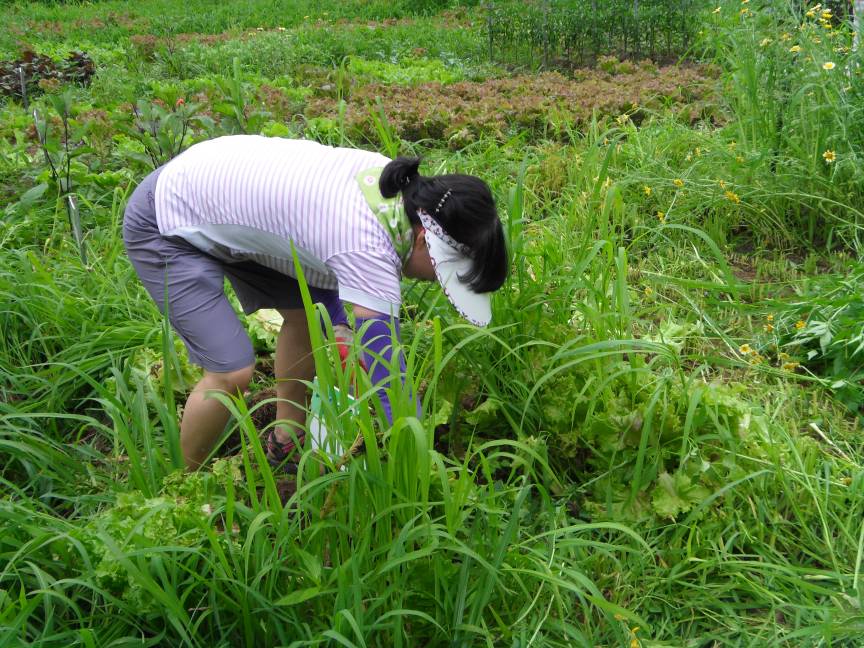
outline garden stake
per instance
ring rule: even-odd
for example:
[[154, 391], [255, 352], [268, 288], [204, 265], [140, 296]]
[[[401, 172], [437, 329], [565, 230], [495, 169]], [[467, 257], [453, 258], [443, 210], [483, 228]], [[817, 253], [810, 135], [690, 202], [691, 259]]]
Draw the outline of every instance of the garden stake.
[[27, 110], [29, 106], [26, 90], [26, 87], [24, 71], [22, 66], [18, 66], [17, 70], [20, 82], [20, 85], [24, 109]]

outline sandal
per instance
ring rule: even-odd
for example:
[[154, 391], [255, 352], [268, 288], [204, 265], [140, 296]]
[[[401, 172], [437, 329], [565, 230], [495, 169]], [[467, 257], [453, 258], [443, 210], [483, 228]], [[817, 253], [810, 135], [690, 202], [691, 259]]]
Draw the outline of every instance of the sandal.
[[305, 432], [296, 433], [296, 440], [292, 439], [284, 443], [278, 440], [275, 434], [275, 430], [271, 430], [267, 437], [265, 442], [267, 459], [270, 465], [273, 469], [281, 468], [286, 472], [290, 474], [296, 474], [305, 438]]

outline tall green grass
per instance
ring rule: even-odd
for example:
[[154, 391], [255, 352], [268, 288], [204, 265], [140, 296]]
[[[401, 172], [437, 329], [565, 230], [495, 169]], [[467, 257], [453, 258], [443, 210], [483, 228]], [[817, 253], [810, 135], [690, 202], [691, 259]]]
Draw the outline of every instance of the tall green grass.
[[[864, 447], [858, 423], [823, 387], [820, 375], [781, 369], [771, 344], [805, 314], [797, 278], [833, 262], [825, 247], [856, 249], [860, 188], [848, 166], [859, 159], [855, 79], [827, 75], [810, 26], [793, 33], [814, 46], [789, 64], [787, 43], [767, 32], [802, 19], [791, 10], [726, 2], [703, 26], [705, 52], [719, 65], [723, 102], [693, 109], [706, 120], [693, 125], [679, 115], [635, 113], [579, 130], [560, 123], [554, 141], [480, 141], [454, 152], [435, 142], [402, 142], [380, 118], [378, 134], [389, 150], [425, 154], [425, 172], [463, 171], [487, 178], [497, 197], [513, 261], [511, 278], [493, 302], [494, 325], [483, 331], [460, 321], [435, 285], [407, 284], [404, 340], [408, 388], [394, 390], [395, 425], [383, 424], [369, 383], [356, 386], [357, 413], [348, 402], [358, 349], [345, 369], [337, 362], [331, 332], [307, 302], [320, 391], [342, 395], [325, 401], [322, 414], [334, 447], [364, 440], [365, 452], [344, 462], [309, 449], [293, 493], [265, 461], [255, 414], [244, 400], [221, 398], [233, 415], [225, 436], [239, 434], [240, 452], [191, 476], [178, 472], [177, 417], [186, 373], [162, 322], [123, 256], [119, 225], [129, 180], [144, 172], [124, 155], [136, 145], [127, 139], [82, 159], [101, 166], [79, 171], [88, 266], [82, 265], [62, 210], [50, 192], [28, 205], [13, 202], [3, 210], [0, 309], [0, 643], [11, 645], [594, 645], [854, 646], [862, 635], [862, 568], [864, 564]], [[28, 116], [7, 105], [2, 146], [11, 175], [2, 186], [29, 189], [43, 173], [27, 149]], [[214, 30], [266, 23], [272, 7], [228, 5], [187, 19]], [[245, 44], [242, 73], [223, 75], [250, 98], [263, 65]], [[318, 62], [331, 60], [346, 41], [307, 36]], [[334, 144], [351, 144], [338, 122], [306, 131]], [[198, 74], [191, 47], [173, 73]], [[103, 88], [76, 91], [82, 103], [109, 96]], [[416, 418], [407, 394], [423, 392], [424, 416]], [[368, 41], [402, 47], [400, 32]], [[457, 46], [477, 36], [467, 31], [441, 43]], [[133, 94], [142, 90], [121, 74], [116, 85]], [[806, 262], [778, 255], [789, 248], [809, 255]], [[200, 54], [210, 66], [231, 48]], [[93, 7], [46, 8], [44, 17]], [[822, 147], [832, 147], [838, 158], [828, 165]], [[331, 10], [369, 18], [346, 5]], [[145, 62], [133, 55], [124, 75]], [[267, 34], [274, 53], [283, 37]], [[178, 83], [214, 85], [211, 77]], [[135, 8], [151, 18], [154, 4]]]

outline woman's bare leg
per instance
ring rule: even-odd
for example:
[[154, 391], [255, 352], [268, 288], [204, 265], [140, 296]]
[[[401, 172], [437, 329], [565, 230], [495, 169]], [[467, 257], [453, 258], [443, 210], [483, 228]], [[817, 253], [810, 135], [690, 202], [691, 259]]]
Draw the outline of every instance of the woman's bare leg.
[[275, 428], [275, 436], [279, 442], [286, 443], [293, 439], [292, 426], [295, 434], [301, 431], [306, 419], [308, 394], [305, 381], [311, 381], [315, 374], [315, 368], [305, 311], [301, 309], [279, 311], [283, 318], [283, 324], [278, 336], [274, 361], [274, 372], [276, 380], [277, 408], [277, 419], [288, 422]]
[[231, 372], [213, 372], [205, 371], [204, 376], [197, 384], [187, 399], [181, 423], [180, 443], [184, 459], [189, 471], [199, 468], [211, 451], [218, 438], [223, 431], [229, 418], [229, 412], [217, 399], [209, 398], [207, 392], [212, 391], [220, 391], [233, 395], [242, 394], [252, 378], [254, 366], [250, 366]]

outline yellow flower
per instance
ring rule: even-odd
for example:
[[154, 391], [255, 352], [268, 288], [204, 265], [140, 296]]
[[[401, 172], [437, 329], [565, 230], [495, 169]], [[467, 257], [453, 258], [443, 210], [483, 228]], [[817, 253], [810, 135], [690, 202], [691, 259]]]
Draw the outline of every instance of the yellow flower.
[[635, 634], [634, 635], [638, 633], [640, 629], [640, 627], [636, 626], [630, 629], [631, 634]]
[[827, 70], [828, 71], [832, 70], [836, 67], [834, 62], [828, 61], [822, 65], [823, 70]]
[[832, 17], [832, 13], [830, 9], [824, 9], [821, 14], [821, 18], [824, 20], [830, 20]]
[[723, 180], [721, 179], [717, 181], [721, 189], [725, 189], [726, 187], [726, 182]]
[[760, 43], [760, 47], [765, 47], [771, 43], [772, 39], [765, 37]]
[[728, 190], [724, 192], [725, 197], [730, 201], [736, 204], [740, 204], [740, 197], [735, 193], [731, 191]]
[[806, 17], [810, 18], [814, 18], [815, 16], [815, 10], [811, 8], [811, 9], [806, 12], [805, 15]]
[[712, 13], [715, 14], [719, 14], [721, 10], [721, 7], [719, 6], [715, 8]]
[[791, 359], [791, 357], [788, 353], [782, 352], [778, 354], [778, 358], [782, 361], [787, 361]]
[[781, 36], [781, 41], [787, 41], [791, 39], [791, 35], [788, 33], [783, 33]]
[[684, 186], [684, 182], [681, 178], [676, 178], [673, 182], [674, 185], [679, 188]]
[[774, 316], [773, 314], [770, 314], [766, 315], [766, 320], [769, 322], [773, 322], [774, 318]]
[[630, 648], [639, 648], [640, 644], [640, 643], [638, 639], [634, 637], [631, 641], [630, 644]]
[[644, 293], [646, 297], [648, 297], [652, 296], [654, 291], [653, 290], [650, 286], [646, 286], [644, 290]]
[[657, 211], [656, 215], [658, 219], [661, 223], [665, 222], [666, 214], [662, 211]]
[[652, 192], [652, 188], [649, 186], [645, 185], [644, 187], [643, 185], [643, 190], [646, 196], [651, 196]]
[[815, 44], [821, 44], [821, 38], [817, 37], [814, 37], [811, 41]]
[[836, 159], [836, 155], [834, 151], [829, 149], [823, 152], [822, 156], [827, 164], [833, 163]]
[[739, 12], [741, 16], [745, 17], [749, 15], [752, 13], [748, 8], [744, 7]]
[[797, 330], [801, 330], [805, 328], [807, 324], [802, 320], [800, 320], [795, 323], [795, 329]]
[[769, 333], [774, 331], [774, 325], [770, 323], [768, 323], [763, 326], [764, 331]]
[[782, 369], [785, 370], [790, 371], [794, 371], [799, 365], [799, 363], [795, 362], [787, 362], [782, 365]]
[[753, 352], [752, 348], [747, 343], [743, 344], [739, 347], [739, 352], [744, 355], [747, 355], [753, 353]]
[[789, 52], [793, 53], [797, 53], [801, 51], [802, 48], [798, 45], [793, 45], [789, 50]]
[[736, 161], [739, 163], [744, 163], [745, 160], [744, 157], [739, 155], [739, 156], [736, 157]]

